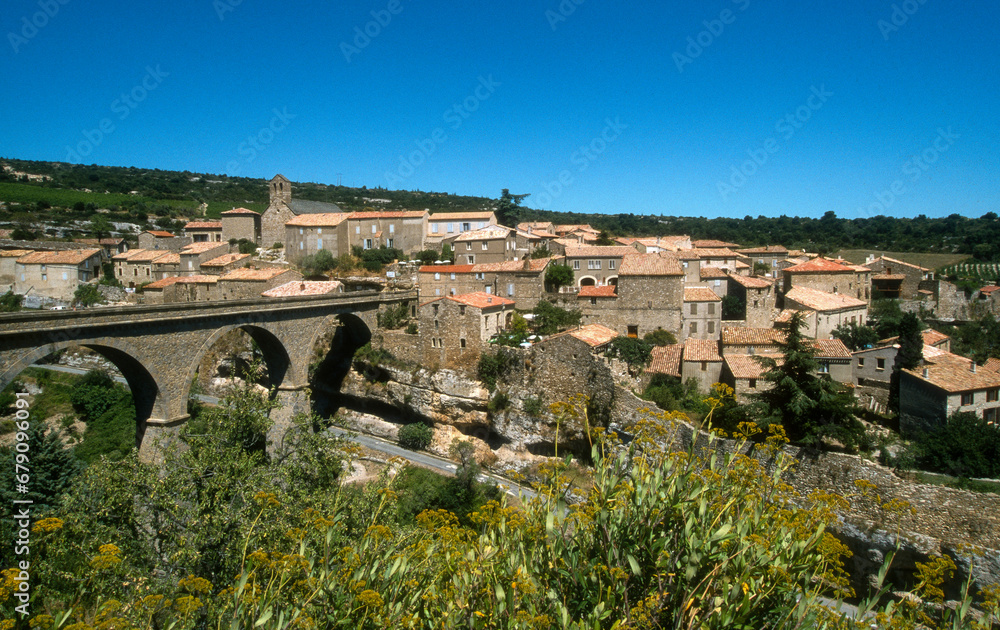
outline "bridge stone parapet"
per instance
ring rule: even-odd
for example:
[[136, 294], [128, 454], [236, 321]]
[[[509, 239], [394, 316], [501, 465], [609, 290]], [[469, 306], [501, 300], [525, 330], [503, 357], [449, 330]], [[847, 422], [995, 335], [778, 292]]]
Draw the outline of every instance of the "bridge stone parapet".
[[260, 347], [272, 383], [281, 391], [298, 391], [308, 386], [308, 370], [318, 341], [334, 327], [349, 326], [357, 339], [367, 340], [377, 325], [377, 312], [389, 306], [418, 299], [415, 291], [383, 293], [364, 292], [326, 296], [301, 296], [273, 299], [102, 308], [79, 311], [20, 312], [0, 316], [0, 389], [13, 380], [23, 369], [55, 352], [72, 345], [84, 346], [104, 356], [121, 370], [134, 396], [137, 418], [137, 442], [141, 454], [149, 455], [149, 441], [143, 440], [148, 428], [172, 432], [187, 419], [187, 403], [191, 384], [203, 356], [223, 335], [237, 328], [246, 331]]

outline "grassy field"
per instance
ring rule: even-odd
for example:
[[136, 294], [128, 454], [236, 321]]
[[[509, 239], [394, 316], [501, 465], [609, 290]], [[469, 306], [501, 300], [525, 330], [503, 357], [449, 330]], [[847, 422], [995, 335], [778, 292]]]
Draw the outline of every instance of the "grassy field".
[[863, 264], [868, 255], [879, 256], [883, 255], [934, 270], [961, 262], [971, 257], [963, 254], [955, 254], [908, 252], [894, 252], [875, 250], [846, 249], [838, 251], [836, 255], [856, 264]]

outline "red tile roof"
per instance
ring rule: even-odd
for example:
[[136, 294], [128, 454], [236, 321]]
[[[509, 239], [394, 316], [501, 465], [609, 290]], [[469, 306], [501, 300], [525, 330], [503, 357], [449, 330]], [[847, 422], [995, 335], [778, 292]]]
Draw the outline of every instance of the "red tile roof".
[[338, 281], [292, 281], [267, 290], [260, 294], [265, 297], [288, 297], [314, 295], [323, 295], [337, 292], [342, 288], [342, 283]]
[[227, 247], [228, 243], [207, 241], [203, 242], [191, 243], [180, 250], [180, 254], [198, 254], [218, 248], [223, 247]]
[[771, 246], [747, 248], [736, 250], [740, 253], [747, 254], [763, 254], [782, 253], [787, 254], [788, 250], [784, 247], [780, 245], [773, 245]]
[[256, 212], [245, 208], [235, 208], [229, 211], [222, 212], [221, 215], [225, 216], [230, 215], [230, 216], [239, 215], [260, 215]]
[[624, 257], [618, 271], [620, 276], [684, 276], [684, 271], [676, 257], [670, 254], [662, 253], [640, 254], [633, 251], [634, 252]]
[[715, 267], [708, 266], [700, 268], [700, 277], [702, 280], [717, 279], [724, 279], [728, 278], [728, 274], [723, 269]]
[[600, 257], [609, 257], [618, 258], [637, 252], [634, 248], [626, 246], [585, 246], [575, 245], [566, 247], [565, 257], [569, 258], [576, 257], [580, 258], [591, 257], [595, 258]]
[[757, 289], [763, 289], [771, 287], [775, 279], [765, 277], [749, 276], [744, 276], [736, 274], [728, 276], [734, 281], [746, 288]]
[[[1000, 388], [1000, 373], [978, 366], [975, 373], [971, 371], [972, 360], [950, 353], [943, 352], [929, 359], [925, 356], [925, 364], [923, 368], [904, 371], [949, 393], [986, 389]], [[928, 377], [923, 376], [923, 369], [927, 369]]]
[[144, 233], [151, 234], [159, 238], [173, 238], [176, 236], [170, 232], [159, 230], [149, 230]]
[[693, 339], [687, 339], [684, 344], [683, 361], [698, 361], [721, 362], [722, 358], [718, 349], [718, 342], [713, 340]]
[[186, 230], [222, 230], [222, 225], [221, 221], [217, 222], [195, 221], [191, 221], [186, 224], [184, 228]]
[[607, 327], [600, 324], [588, 324], [577, 329], [549, 337], [571, 336], [580, 340], [595, 348], [605, 345], [620, 335], [615, 331]]
[[515, 301], [503, 297], [482, 292], [476, 292], [453, 296], [448, 296], [445, 298], [463, 304], [477, 308], [484, 309], [500, 306], [511, 306], [515, 304]]
[[150, 283], [145, 286], [143, 290], [160, 290], [178, 283], [181, 279], [181, 277], [175, 276], [167, 277]]
[[503, 239], [508, 237], [513, 230], [504, 226], [495, 225], [491, 225], [481, 229], [473, 230], [462, 233], [453, 240], [460, 242], [478, 240], [484, 240]]
[[850, 351], [842, 341], [837, 339], [812, 340], [811, 344], [816, 352], [815, 356], [819, 358], [841, 358], [848, 359], [852, 356]]
[[74, 250], [48, 251], [37, 251], [23, 255], [16, 260], [17, 264], [61, 264], [78, 265], [94, 256], [98, 256], [102, 253], [102, 249], [78, 249]]
[[794, 287], [785, 294], [785, 298], [801, 305], [808, 309], [818, 311], [831, 311], [845, 309], [855, 309], [867, 307], [867, 302], [844, 294], [836, 293], [830, 293], [806, 287]]
[[991, 285], [989, 286], [985, 286], [980, 289], [980, 292], [983, 293], [990, 294], [996, 291], [1000, 290], [1000, 286]]
[[220, 267], [235, 263], [243, 260], [251, 258], [251, 254], [229, 253], [212, 259], [202, 263], [200, 266], [205, 267]]
[[679, 377], [681, 376], [681, 359], [684, 348], [684, 344], [674, 344], [670, 345], [653, 347], [651, 354], [651, 360], [650, 364], [645, 371], [651, 373]]
[[764, 357], [773, 359], [780, 366], [783, 362], [783, 356], [779, 354], [762, 354], [753, 355], [727, 355], [724, 359], [726, 365], [735, 378], [740, 380], [759, 379], [768, 371], [756, 357]]
[[851, 267], [836, 262], [823, 257], [818, 257], [807, 262], [785, 268], [783, 272], [792, 273], [853, 273], [855, 270]]
[[276, 268], [257, 269], [247, 268], [231, 270], [218, 278], [223, 281], [266, 281], [291, 271], [290, 269]]
[[738, 247], [738, 244], [717, 240], [694, 240], [691, 245], [695, 248], [734, 248]]
[[950, 337], [933, 329], [928, 328], [920, 332], [924, 343], [931, 346], [936, 346], [946, 341], [950, 340]]
[[617, 287], [613, 285], [609, 285], [605, 286], [587, 286], [581, 287], [577, 295], [578, 298], [601, 297], [609, 297], [616, 298], [617, 294], [616, 291]]
[[483, 263], [472, 265], [474, 272], [516, 272], [520, 271], [539, 272], [544, 270], [553, 259], [551, 258], [541, 258], [543, 259], [516, 260], [494, 263]]
[[721, 298], [712, 289], [703, 287], [692, 287], [688, 288], [684, 288], [684, 294], [683, 301], [688, 302], [710, 302], [721, 301]]
[[728, 248], [694, 248], [689, 252], [696, 254], [701, 258], [736, 258], [736, 253]]
[[755, 346], [774, 345], [784, 342], [788, 333], [783, 330], [770, 328], [724, 327], [723, 326], [721, 337], [723, 345], [750, 345]]
[[158, 265], [171, 264], [180, 264], [180, 254], [177, 252], [171, 252], [173, 251], [162, 254], [162, 256], [156, 257], [150, 261]]
[[348, 218], [349, 213], [340, 212], [342, 213], [327, 213], [305, 214], [299, 215], [290, 220], [285, 223], [286, 226], [297, 227], [335, 227]]
[[401, 218], [422, 218], [427, 213], [424, 211], [368, 211], [366, 212], [356, 212], [350, 213], [349, 219], [354, 220], [382, 219]]

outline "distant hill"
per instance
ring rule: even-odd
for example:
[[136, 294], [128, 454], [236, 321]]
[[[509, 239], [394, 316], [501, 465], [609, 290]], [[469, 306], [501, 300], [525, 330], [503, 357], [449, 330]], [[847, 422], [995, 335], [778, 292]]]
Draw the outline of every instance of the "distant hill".
[[[727, 218], [680, 217], [624, 213], [590, 214], [544, 211], [531, 208], [530, 196], [521, 207], [504, 212], [496, 198], [454, 195], [445, 193], [339, 186], [308, 182], [292, 183], [295, 198], [332, 202], [348, 212], [365, 209], [452, 211], [498, 209], [501, 220], [507, 224], [530, 220], [569, 224], [587, 223], [614, 236], [653, 236], [684, 233], [695, 239], [717, 239], [749, 246], [778, 244], [826, 254], [842, 249], [949, 254], [948, 260], [970, 258], [985, 262], [1000, 262], [1000, 221], [994, 211], [974, 219], [955, 214], [942, 218], [919, 217], [912, 219], [878, 216], [845, 220], [830, 212], [818, 219], [792, 216]], [[0, 157], [0, 225], [28, 227], [46, 221], [68, 225], [86, 222], [100, 210], [111, 221], [179, 230], [187, 219], [204, 216], [212, 218], [236, 206], [262, 211], [268, 203], [267, 180], [182, 171], [43, 162]]]

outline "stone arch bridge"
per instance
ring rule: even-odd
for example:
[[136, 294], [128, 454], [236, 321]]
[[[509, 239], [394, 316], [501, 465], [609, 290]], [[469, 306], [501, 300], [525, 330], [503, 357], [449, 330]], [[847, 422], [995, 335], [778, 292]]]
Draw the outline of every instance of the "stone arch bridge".
[[191, 385], [202, 358], [223, 335], [238, 328], [248, 333], [260, 348], [272, 383], [280, 393], [293, 398], [308, 385], [310, 363], [314, 360], [318, 342], [339, 327], [352, 337], [356, 346], [366, 343], [377, 326], [377, 314], [381, 309], [417, 300], [416, 291], [382, 293], [373, 291], [319, 296], [103, 308], [74, 311], [19, 312], [0, 316], [0, 388], [6, 387], [21, 371], [50, 354], [73, 345], [89, 348], [112, 362], [124, 375], [132, 392], [137, 416], [137, 445], [143, 458], [153, 458], [152, 445], [158, 434], [171, 434], [188, 418], [187, 405]]

